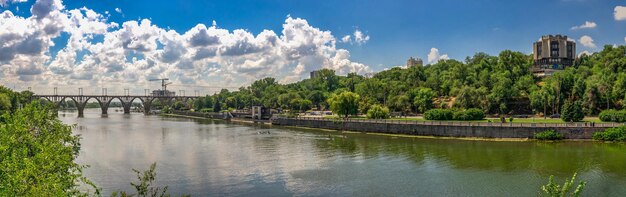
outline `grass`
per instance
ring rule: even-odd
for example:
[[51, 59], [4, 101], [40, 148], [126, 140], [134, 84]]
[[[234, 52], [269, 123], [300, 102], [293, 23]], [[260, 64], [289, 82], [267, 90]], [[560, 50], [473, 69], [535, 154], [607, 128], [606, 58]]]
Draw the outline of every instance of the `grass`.
[[[547, 119], [541, 118], [514, 118], [512, 123], [567, 123], [561, 119], [555, 118], [554, 119], [548, 118]], [[396, 120], [415, 121], [419, 121], [426, 122], [432, 120], [426, 120], [422, 117], [403, 117], [399, 118], [390, 118], [385, 120]], [[490, 121], [496, 123], [500, 122], [500, 118], [488, 118], [481, 120], [474, 120], [464, 121], [454, 120], [451, 122], [488, 122]], [[603, 122], [597, 117], [587, 117], [581, 122], [594, 122], [598, 123]], [[339, 119], [339, 117], [334, 115], [327, 115], [322, 118], [335, 119]], [[351, 116], [350, 119], [367, 119], [366, 117], [362, 116]], [[507, 123], [510, 121], [506, 118]], [[440, 121], [435, 121], [438, 122]]]

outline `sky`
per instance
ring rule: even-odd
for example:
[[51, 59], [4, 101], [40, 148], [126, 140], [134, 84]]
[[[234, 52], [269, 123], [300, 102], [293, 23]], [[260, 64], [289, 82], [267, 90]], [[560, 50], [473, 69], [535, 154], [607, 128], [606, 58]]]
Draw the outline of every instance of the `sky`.
[[53, 87], [58, 87], [58, 93], [76, 93], [80, 87], [87, 94], [98, 94], [106, 87], [108, 94], [123, 94], [126, 87], [136, 94], [160, 88], [160, 82], [148, 80], [158, 78], [169, 78], [172, 83], [169, 90], [183, 90], [187, 94], [210, 94], [222, 88], [235, 89], [264, 77], [273, 77], [282, 83], [291, 83], [308, 77], [310, 71], [325, 68], [333, 69], [339, 74], [354, 72], [365, 74], [403, 65], [409, 57], [420, 57], [428, 64], [444, 59], [462, 60], [478, 52], [485, 52], [494, 56], [507, 49], [530, 54], [533, 42], [548, 34], [562, 34], [577, 42], [577, 53], [600, 51], [604, 45], [623, 45], [626, 41], [626, 0], [530, 0], [524, 1], [472, 0], [406, 1], [400, 0], [378, 1], [239, 0], [219, 1], [193, 0], [168, 1], [146, 0], [0, 0], [0, 84], [19, 90], [30, 88], [37, 94], [52, 93]]

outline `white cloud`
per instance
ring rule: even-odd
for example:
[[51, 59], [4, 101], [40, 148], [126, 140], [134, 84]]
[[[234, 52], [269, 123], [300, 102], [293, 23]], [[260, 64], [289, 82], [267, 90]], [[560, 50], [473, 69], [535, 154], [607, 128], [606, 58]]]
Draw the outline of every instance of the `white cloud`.
[[[28, 17], [17, 16], [9, 11], [0, 12], [0, 55], [0, 83], [9, 83], [18, 82], [27, 86], [39, 84], [41, 86], [58, 85], [95, 86], [115, 81], [116, 85], [108, 86], [110, 93], [125, 86], [137, 87], [141, 93], [145, 87], [132, 86], [133, 83], [154, 84], [146, 80], [157, 77], [169, 77], [174, 84], [189, 84], [219, 86], [236, 86], [247, 85], [254, 80], [264, 77], [276, 77], [282, 82], [292, 82], [306, 76], [308, 72], [322, 68], [335, 69], [339, 75], [354, 71], [361, 74], [372, 72], [368, 66], [351, 60], [349, 51], [335, 47], [337, 40], [330, 31], [322, 30], [309, 24], [305, 19], [288, 17], [284, 20], [281, 32], [265, 30], [257, 34], [241, 29], [231, 30], [218, 28], [214, 21], [209, 28], [203, 23], [181, 33], [156, 26], [148, 19], [126, 21], [120, 24], [108, 21], [107, 14], [101, 14], [87, 8], [66, 10], [59, 0], [40, 0], [31, 8], [32, 16]], [[370, 40], [368, 36], [357, 30], [351, 38], [354, 43], [362, 44]], [[63, 31], [68, 35], [67, 42], [55, 43]], [[51, 51], [51, 46], [65, 44], [54, 48], [61, 48], [61, 51]]]
[[594, 41], [590, 36], [586, 35], [582, 35], [584, 36], [580, 37], [578, 41], [584, 46], [590, 48], [596, 48], [596, 44], [595, 46]]
[[28, 1], [26, 0], [0, 0], [0, 7], [5, 7], [9, 4], [7, 3], [22, 3]]
[[583, 55], [591, 55], [592, 53], [586, 50], [581, 52], [578, 54], [578, 57], [581, 57]]
[[586, 21], [584, 24], [577, 26], [572, 27], [571, 30], [588, 29], [592, 29], [598, 26], [597, 25], [595, 22]]
[[369, 36], [364, 34], [359, 30], [357, 29], [354, 33], [354, 39], [355, 43], [360, 44], [358, 45], [365, 44], [368, 40], [369, 42], [370, 37]]
[[349, 35], [344, 35], [346, 36], [342, 37], [341, 42], [346, 43], [350, 42], [351, 40], [351, 36]]
[[624, 6], [616, 6], [614, 9], [614, 19], [617, 20], [626, 20], [626, 7]]
[[119, 13], [123, 13], [122, 12], [121, 8], [115, 8], [115, 10], [114, 8], [115, 12]]
[[440, 54], [438, 49], [436, 48], [431, 48], [431, 49], [428, 55], [427, 54], [428, 62], [431, 63], [435, 63], [441, 60], [448, 60], [449, 58], [447, 54]]
[[624, 39], [624, 40], [626, 44], [626, 36]]
[[364, 44], [369, 41], [370, 37], [369, 35], [365, 35], [363, 32], [358, 29], [351, 35], [346, 35], [341, 38], [340, 42], [343, 43], [354, 43], [358, 45], [360, 45]]

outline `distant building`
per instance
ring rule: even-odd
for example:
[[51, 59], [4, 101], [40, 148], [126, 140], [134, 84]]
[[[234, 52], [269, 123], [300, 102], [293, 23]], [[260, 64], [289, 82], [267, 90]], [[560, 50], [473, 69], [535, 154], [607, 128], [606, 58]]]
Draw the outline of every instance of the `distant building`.
[[318, 77], [320, 74], [320, 70], [315, 70], [310, 72], [310, 77], [311, 79], [314, 78]]
[[533, 44], [533, 52], [534, 64], [532, 68], [532, 71], [535, 75], [540, 77], [552, 75], [555, 71], [562, 70], [574, 64], [576, 52], [576, 42], [568, 40], [568, 36], [558, 35], [543, 35], [541, 39]]
[[409, 67], [418, 66], [423, 66], [423, 62], [421, 58], [416, 58], [410, 57], [407, 61], [406, 67], [409, 68]]
[[153, 96], [175, 96], [175, 92], [167, 90], [153, 90], [152, 95]]

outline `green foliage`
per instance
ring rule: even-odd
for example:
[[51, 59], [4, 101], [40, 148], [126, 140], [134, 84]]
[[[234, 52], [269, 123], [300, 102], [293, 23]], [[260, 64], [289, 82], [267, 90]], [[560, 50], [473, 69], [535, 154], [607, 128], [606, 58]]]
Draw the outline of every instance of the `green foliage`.
[[71, 127], [62, 123], [55, 115], [50, 106], [45, 106], [38, 102], [33, 102], [21, 110], [17, 110], [12, 114], [4, 114], [0, 126], [0, 196], [84, 196], [89, 195], [78, 188], [81, 183], [93, 186], [82, 174], [84, 166], [78, 165], [75, 161], [80, 149], [79, 136], [73, 135]]
[[455, 109], [432, 109], [424, 113], [424, 118], [427, 120], [460, 120], [464, 121], [469, 120], [481, 120], [485, 118], [485, 115], [483, 111], [479, 109], [473, 108], [465, 110]]
[[215, 100], [214, 103], [213, 108], [213, 112], [221, 112], [222, 108], [221, 107], [221, 101], [219, 100]]
[[346, 118], [351, 115], [356, 115], [358, 111], [359, 107], [359, 95], [355, 93], [349, 92], [343, 92], [339, 94], [335, 94], [329, 98], [328, 102], [330, 105], [330, 109], [335, 113]]
[[185, 106], [182, 101], [176, 101], [172, 104], [171, 109], [178, 110], [183, 110], [181, 109], [185, 108]]
[[367, 112], [367, 117], [371, 119], [385, 119], [389, 118], [389, 109], [386, 107], [379, 105], [374, 105], [370, 107], [370, 108]]
[[0, 115], [11, 110], [12, 106], [11, 101], [9, 96], [3, 93], [0, 93]]
[[599, 117], [600, 120], [606, 122], [619, 122], [621, 123], [626, 122], [626, 110], [602, 110], [604, 111], [600, 112]]
[[417, 92], [417, 93], [413, 99], [413, 105], [416, 107], [417, 111], [422, 113], [433, 108], [433, 99], [435, 98], [436, 94], [432, 89], [428, 88], [420, 88]]
[[555, 197], [564, 197], [569, 196], [576, 197], [580, 196], [580, 195], [584, 188], [586, 184], [587, 183], [583, 181], [579, 182], [574, 191], [570, 191], [575, 184], [574, 180], [575, 181], [577, 175], [575, 172], [574, 174], [570, 180], [566, 179], [564, 184], [562, 186], [558, 184], [556, 184], [554, 180], [554, 176], [550, 176], [549, 181], [546, 185], [541, 186], [541, 192], [542, 190], [544, 196]]
[[593, 134], [593, 139], [595, 140], [608, 141], [626, 141], [626, 126], [619, 126], [621, 127], [609, 128], [602, 132], [597, 132]]
[[211, 108], [202, 108], [204, 109], [200, 109], [199, 112], [203, 112], [204, 113], [209, 112], [213, 112], [215, 111]]
[[[322, 69], [316, 77], [289, 84], [279, 84], [275, 78], [266, 78], [256, 81], [248, 87], [242, 87], [235, 91], [223, 90], [213, 96], [207, 96], [211, 102], [199, 101], [194, 103], [194, 109], [213, 108], [217, 105], [225, 105], [219, 109], [231, 107], [240, 110], [257, 104], [272, 108], [286, 108], [298, 110], [301, 105], [294, 105], [293, 99], [309, 99], [317, 109], [321, 110], [330, 108], [328, 101], [332, 94], [340, 94], [345, 91], [360, 94], [359, 109], [360, 113], [366, 113], [373, 104], [388, 106], [395, 111], [423, 113], [435, 107], [447, 108], [449, 101], [453, 101], [453, 107], [462, 109], [479, 108], [488, 114], [510, 114], [527, 113], [533, 110], [537, 113], [542, 113], [547, 116], [562, 112], [568, 100], [579, 101], [572, 110], [567, 106], [568, 111], [574, 111], [571, 116], [563, 116], [574, 121], [582, 114], [595, 115], [605, 109], [622, 109], [626, 104], [626, 46], [605, 46], [603, 50], [576, 60], [576, 65], [542, 78], [534, 77], [530, 70], [533, 61], [532, 56], [517, 52], [506, 50], [495, 56], [491, 56], [485, 53], [478, 53], [461, 61], [447, 60], [423, 66], [406, 68], [393, 68], [379, 72], [371, 77], [367, 78], [351, 73], [346, 76], [336, 75], [333, 70]], [[218, 104], [212, 101], [221, 101]]]
[[564, 105], [561, 112], [561, 119], [566, 122], [578, 122], [584, 119], [584, 114], [582, 110], [582, 106], [581, 102], [577, 101], [573, 102], [569, 101], [567, 101]]
[[545, 130], [547, 131], [539, 132], [534, 134], [534, 139], [543, 140], [560, 140], [564, 138], [564, 136], [554, 130]]
[[457, 110], [453, 112], [453, 120], [483, 120], [485, 117], [485, 115], [483, 111], [479, 109], [473, 108], [465, 110]]
[[169, 106], [164, 106], [161, 111], [161, 113], [167, 114], [172, 113], [172, 108]]
[[141, 172], [139, 170], [131, 169], [136, 173], [138, 181], [137, 183], [130, 183], [134, 188], [136, 192], [135, 194], [130, 194], [125, 191], [119, 191], [113, 192], [111, 196], [114, 197], [120, 196], [121, 197], [130, 197], [134, 196], [143, 197], [168, 197], [171, 195], [167, 192], [168, 190], [168, 186], [162, 187], [164, 188], [151, 186], [156, 179], [156, 163], [153, 163], [148, 170]]
[[426, 111], [424, 114], [424, 119], [429, 120], [453, 120], [453, 115], [454, 111], [450, 109], [433, 109]]

